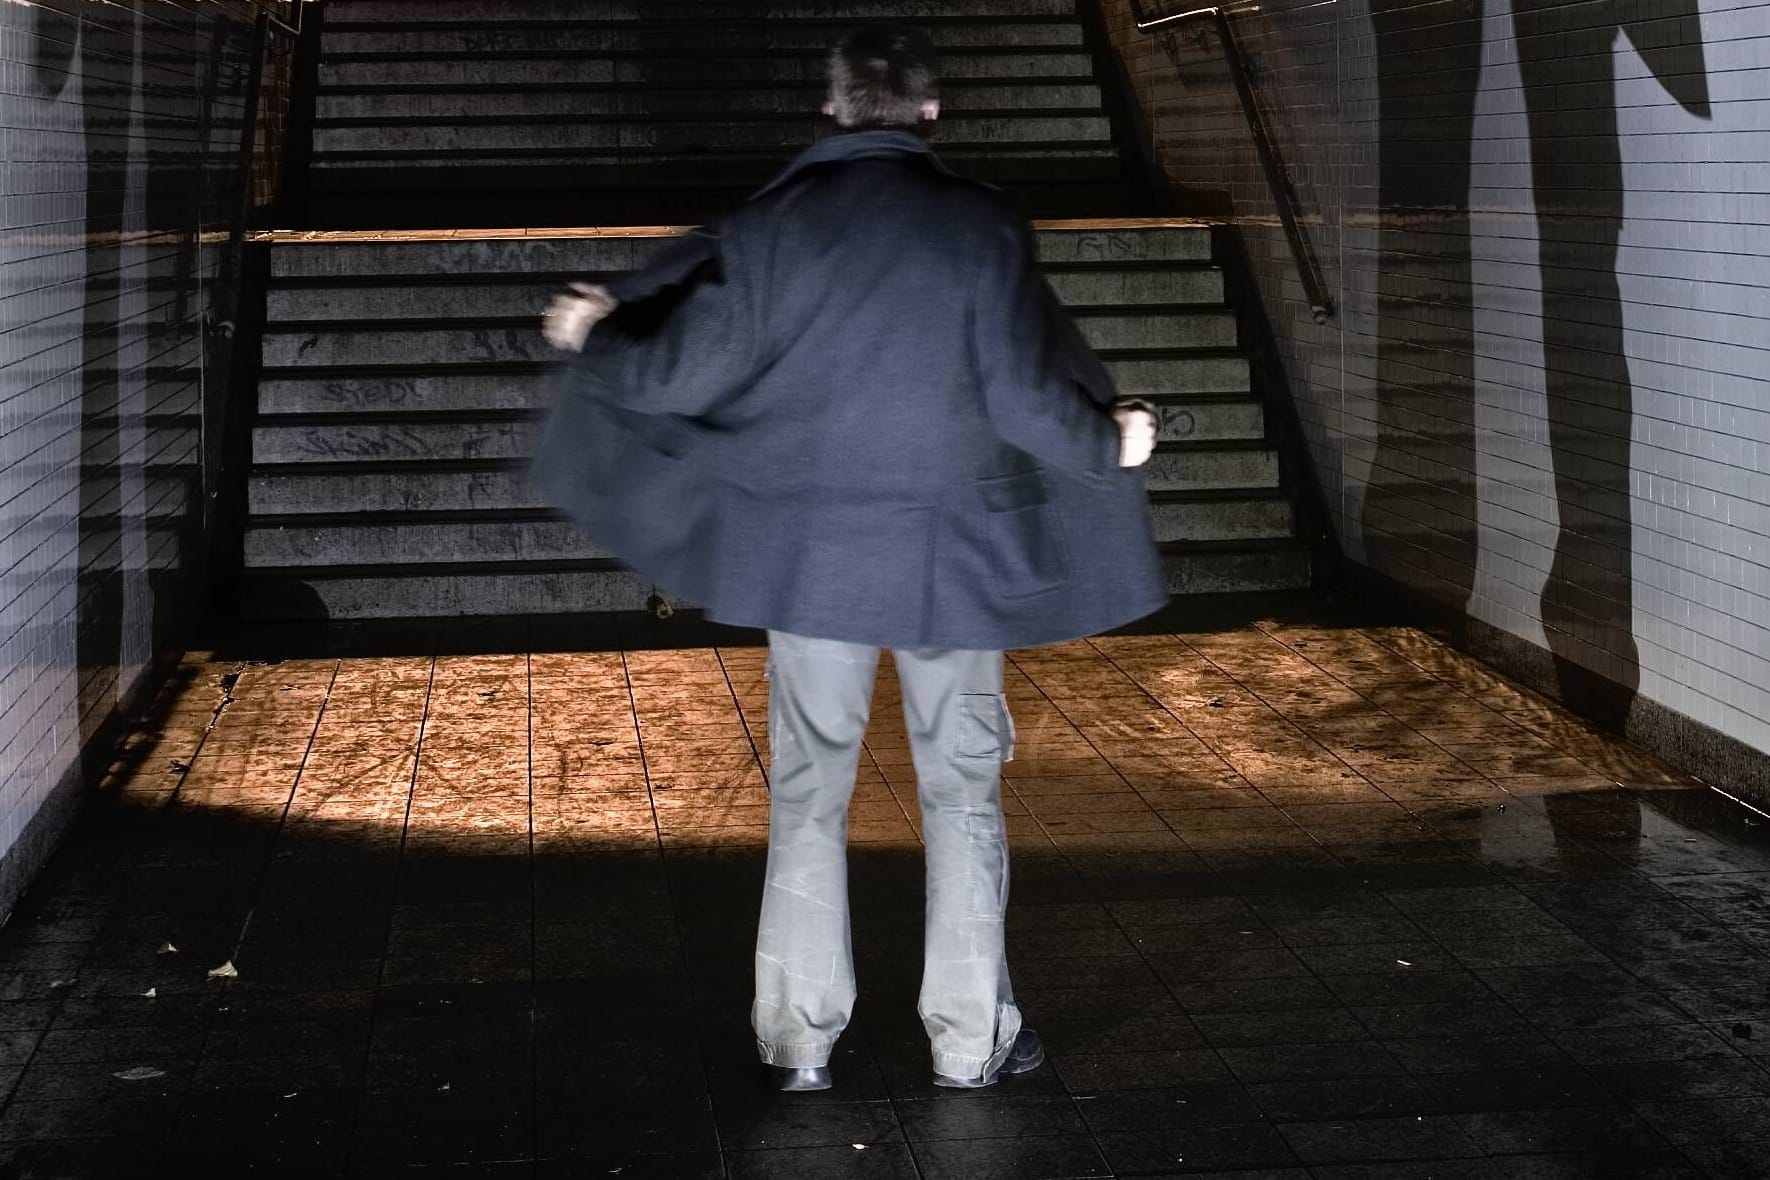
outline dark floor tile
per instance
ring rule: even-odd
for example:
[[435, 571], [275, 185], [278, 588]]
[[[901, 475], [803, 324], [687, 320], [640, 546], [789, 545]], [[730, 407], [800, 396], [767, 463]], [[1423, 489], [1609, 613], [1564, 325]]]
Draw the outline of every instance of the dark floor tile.
[[1314, 1122], [1337, 1119], [1366, 1119], [1390, 1117], [1420, 1117], [1443, 1112], [1443, 1101], [1412, 1078], [1379, 1076], [1307, 1081], [1268, 1082], [1250, 1085], [1247, 1091], [1264, 1115], [1275, 1123]]
[[1399, 1076], [1406, 1072], [1402, 1064], [1382, 1046], [1372, 1042], [1305, 1045], [1276, 1045], [1229, 1048], [1221, 1051], [1225, 1061], [1243, 1085], [1264, 1082]]
[[460, 1112], [428, 1114], [409, 1110], [403, 1118], [385, 1120], [371, 1117], [367, 1111], [356, 1128], [350, 1147], [351, 1167], [361, 1170], [390, 1169], [423, 1164], [478, 1164], [526, 1157], [533, 1150], [534, 1124], [526, 1111], [480, 1111], [470, 1116]]
[[961, 1100], [939, 1099], [898, 1102], [896, 1110], [906, 1137], [914, 1144], [925, 1141], [1086, 1134], [1088, 1129], [1070, 1096], [1062, 1095], [996, 1096]]
[[1592, 1074], [1577, 1065], [1565, 1064], [1521, 1069], [1438, 1075], [1421, 1080], [1446, 1111], [1466, 1113], [1521, 1111], [1539, 1107], [1550, 1108], [1572, 1107], [1590, 1104], [1596, 1095], [1606, 1093]]
[[420, 927], [395, 930], [387, 939], [385, 982], [391, 985], [485, 982], [518, 982], [530, 979], [535, 968], [532, 929], [525, 925], [496, 927]]
[[1474, 974], [1458, 970], [1422, 970], [1398, 962], [1383, 973], [1326, 976], [1322, 981], [1341, 1002], [1350, 1007], [1463, 1002], [1476, 1003], [1492, 1001], [1495, 994]]
[[1176, 985], [1242, 980], [1262, 980], [1307, 975], [1309, 969], [1296, 954], [1282, 947], [1266, 947], [1218, 951], [1203, 955], [1195, 952], [1146, 955], [1147, 959], [1165, 983]]
[[1227, 1127], [1106, 1133], [1096, 1138], [1109, 1164], [1117, 1174], [1173, 1174], [1207, 1171], [1231, 1172], [1253, 1169], [1290, 1167], [1299, 1161], [1277, 1130], [1264, 1123]]
[[1753, 1062], [1730, 1053], [1673, 1061], [1659, 1061], [1606, 1066], [1592, 1070], [1594, 1077], [1611, 1093], [1629, 1102], [1669, 1102], [1715, 1098], [1770, 1095], [1770, 1074]]
[[1569, 1055], [1553, 1042], [1535, 1032], [1500, 1030], [1487, 1034], [1383, 1040], [1382, 1045], [1416, 1075], [1424, 1075], [1532, 1068], [1563, 1064], [1570, 1060]]
[[1641, 1118], [1620, 1107], [1579, 1106], [1562, 1108], [1481, 1113], [1460, 1116], [1463, 1129], [1489, 1155], [1502, 1155], [1615, 1150], [1632, 1147], [1653, 1147], [1665, 1145], [1663, 1137]]
[[1511, 1180], [1514, 1174], [1506, 1169], [1511, 1160], [1503, 1161], [1480, 1159], [1453, 1158], [1401, 1162], [1318, 1165], [1310, 1169], [1309, 1175], [1316, 1180]]
[[102, 1176], [106, 1180], [141, 1180], [162, 1175], [155, 1164], [160, 1152], [159, 1139], [133, 1140], [127, 1137], [0, 1144], [0, 1174], [12, 1180], [93, 1180]]
[[732, 1152], [726, 1158], [728, 1180], [919, 1180], [919, 1174], [908, 1144], [900, 1140], [890, 1142], [806, 1148]]
[[745, 1150], [825, 1146], [882, 1141], [900, 1136], [900, 1126], [896, 1110], [890, 1102], [796, 1102], [793, 1095], [778, 1095], [746, 1107], [722, 1107], [714, 1112], [723, 1148]]
[[586, 1177], [618, 1176], [620, 1180], [725, 1180], [726, 1173], [724, 1160], [718, 1153], [710, 1152], [678, 1152], [657, 1156], [609, 1155], [559, 1160], [540, 1160], [534, 1164], [534, 1180], [582, 1180]]
[[1178, 1086], [1199, 1083], [1226, 1083], [1233, 1080], [1221, 1057], [1214, 1051], [1206, 1049], [1159, 1052], [1125, 1052], [1053, 1058], [1055, 1070], [1069, 1091], [1077, 1094], [1103, 1091]]
[[1517, 1003], [1520, 1014], [1538, 1027], [1548, 1030], [1567, 1030], [1609, 1028], [1637, 1025], [1686, 1023], [1691, 1014], [1668, 998], [1642, 988], [1625, 994], [1608, 996], [1596, 1001], [1585, 998], [1558, 1000], [1551, 998], [1522, 999]]
[[1323, 982], [1310, 975], [1274, 979], [1184, 984], [1174, 987], [1174, 994], [1190, 1014], [1257, 1012], [1302, 1008], [1327, 1008], [1341, 1006], [1341, 1002]]
[[912, 1150], [924, 1180], [973, 1180], [978, 1177], [1011, 1176], [1021, 1180], [1065, 1180], [1112, 1175], [1094, 1141], [1084, 1134], [1028, 1137], [949, 1139], [912, 1142]]
[[1685, 1149], [1685, 1153], [1711, 1177], [1721, 1180], [1770, 1180], [1770, 1138], [1758, 1142], [1709, 1145], [1694, 1145]]
[[1635, 1103], [1635, 1110], [1675, 1145], [1732, 1143], [1770, 1140], [1770, 1098], [1763, 1094], [1692, 1101]]
[[1553, 1034], [1553, 1039], [1576, 1060], [1589, 1066], [1656, 1061], [1673, 1061], [1707, 1057], [1728, 1051], [1729, 1046], [1711, 1030], [1699, 1024], [1655, 1024], [1635, 1027], [1564, 1031]]
[[1112, 1132], [1184, 1129], [1262, 1122], [1264, 1117], [1248, 1091], [1234, 1083], [1164, 1087], [1144, 1090], [1108, 1091], [1077, 1095], [1073, 1101], [1091, 1131], [1097, 1134]]
[[21, 1102], [98, 1102], [154, 1098], [181, 1093], [195, 1069], [190, 1058], [138, 1055], [103, 1061], [55, 1062], [38, 1061], [26, 1068], [13, 1091], [13, 1100]]
[[1417, 1116], [1355, 1119], [1342, 1118], [1323, 1122], [1289, 1123], [1277, 1127], [1299, 1160], [1309, 1164], [1363, 1161], [1444, 1159], [1462, 1157], [1479, 1157], [1482, 1153], [1452, 1116]]
[[[1507, 1180], [1698, 1180], [1705, 1175], [1682, 1151], [1668, 1148], [1505, 1156], [1502, 1162]], [[1717, 1173], [1726, 1180], [1737, 1180], [1733, 1173]]]
[[1345, 1042], [1369, 1040], [1372, 1035], [1352, 1012], [1342, 1007], [1259, 1012], [1203, 1014], [1194, 1017], [1195, 1023], [1208, 1041], [1218, 1047], [1252, 1046], [1278, 1044]]
[[178, 1112], [177, 1100], [170, 1097], [156, 1097], [89, 1101], [25, 1101], [14, 1098], [0, 1115], [0, 1142], [28, 1140], [54, 1140], [114, 1136], [159, 1141], [169, 1132]]
[[677, 1153], [699, 1154], [718, 1150], [719, 1140], [713, 1113], [705, 1101], [679, 1094], [675, 1101], [632, 1109], [611, 1109], [585, 1100], [570, 1088], [563, 1091], [542, 1091], [537, 1097], [535, 1125], [537, 1150], [543, 1158], [594, 1159], [608, 1156], [647, 1157]]

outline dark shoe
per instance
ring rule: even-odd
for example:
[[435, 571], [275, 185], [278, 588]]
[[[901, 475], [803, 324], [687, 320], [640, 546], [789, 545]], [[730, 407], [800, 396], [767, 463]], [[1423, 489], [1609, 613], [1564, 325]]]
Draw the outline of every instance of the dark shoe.
[[776, 1088], [782, 1092], [811, 1092], [829, 1090], [833, 1085], [829, 1067], [799, 1068], [769, 1066], [768, 1070]]
[[1021, 1029], [998, 1071], [979, 1078], [958, 1078], [938, 1073], [934, 1074], [934, 1085], [947, 1088], [974, 1089], [994, 1085], [1001, 1075], [1016, 1075], [1031, 1072], [1039, 1068], [1045, 1061], [1045, 1052], [1037, 1033], [1029, 1029]]

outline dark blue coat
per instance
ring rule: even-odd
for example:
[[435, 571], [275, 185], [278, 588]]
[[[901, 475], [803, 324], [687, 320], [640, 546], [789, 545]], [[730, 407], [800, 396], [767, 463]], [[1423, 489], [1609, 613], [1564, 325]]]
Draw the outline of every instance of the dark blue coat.
[[653, 265], [616, 284], [623, 307], [595, 330], [570, 372], [536, 464], [540, 486], [593, 537], [665, 590], [701, 606], [716, 621], [887, 647], [1001, 649], [1063, 641], [1123, 625], [1162, 607], [1167, 594], [1140, 474], [1118, 469], [1111, 381], [1037, 271], [1030, 231], [991, 191], [950, 174], [921, 139], [908, 133], [870, 130], [823, 140], [720, 226], [673, 243]]

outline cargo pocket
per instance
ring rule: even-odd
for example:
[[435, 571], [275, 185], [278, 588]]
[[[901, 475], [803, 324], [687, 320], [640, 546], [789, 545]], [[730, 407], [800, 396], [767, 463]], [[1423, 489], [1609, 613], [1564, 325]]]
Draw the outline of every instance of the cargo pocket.
[[1015, 737], [1014, 725], [1004, 696], [993, 694], [968, 694], [959, 696], [959, 718], [957, 750], [958, 757], [972, 759], [990, 759], [1004, 763], [1012, 760]]

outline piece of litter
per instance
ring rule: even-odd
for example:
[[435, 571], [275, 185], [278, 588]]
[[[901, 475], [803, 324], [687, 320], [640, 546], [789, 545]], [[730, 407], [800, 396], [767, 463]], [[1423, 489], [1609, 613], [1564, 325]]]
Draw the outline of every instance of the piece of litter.
[[157, 987], [151, 987], [146, 992], [142, 993], [142, 998], [157, 998]]
[[291, 1099], [298, 1096], [298, 1091], [296, 1092], [291, 1092], [282, 1096], [285, 1099]]
[[73, 986], [77, 981], [74, 979], [52, 980], [48, 986], [52, 990], [56, 990]]
[[452, 1083], [446, 1082], [437, 1087], [438, 1092], [449, 1092], [452, 1088]]
[[178, 948], [173, 944], [168, 941], [163, 943], [157, 952], [159, 954], [174, 954], [178, 953]]
[[867, 1149], [867, 1145], [859, 1143], [856, 1143], [851, 1145], [855, 1151], [863, 1151]]
[[140, 1066], [117, 1072], [112, 1075], [120, 1080], [131, 1081], [137, 1081], [148, 1080], [165, 1076], [165, 1071], [149, 1066]]
[[231, 960], [218, 967], [211, 969], [208, 973], [208, 978], [237, 978], [240, 974]]
[[1406, 967], [1410, 967], [1413, 965], [1410, 961], [1399, 959], [1395, 961], [1400, 965]]

